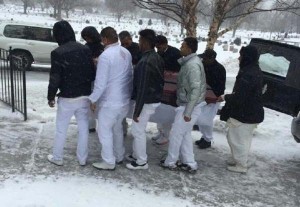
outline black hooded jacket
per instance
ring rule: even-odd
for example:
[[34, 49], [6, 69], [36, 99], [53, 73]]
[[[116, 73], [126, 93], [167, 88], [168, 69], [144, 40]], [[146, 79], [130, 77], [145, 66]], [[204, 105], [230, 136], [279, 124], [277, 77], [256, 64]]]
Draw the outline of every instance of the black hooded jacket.
[[169, 71], [178, 72], [179, 72], [181, 66], [180, 65], [177, 60], [182, 57], [179, 50], [176, 48], [168, 45], [168, 47], [166, 51], [162, 52], [158, 52], [159, 55], [163, 58], [165, 67], [165, 70]]
[[232, 94], [225, 95], [225, 99], [226, 103], [221, 112], [221, 116], [224, 116], [227, 112], [227, 116], [235, 119], [243, 123], [253, 124], [256, 123], [261, 123], [264, 119], [264, 112], [262, 100], [263, 75], [260, 68], [258, 64], [259, 55], [256, 48], [252, 46], [243, 47], [240, 51], [241, 60], [240, 63], [240, 69], [238, 73]]
[[82, 30], [81, 35], [83, 38], [84, 40], [87, 36], [88, 37], [90, 38], [92, 42], [86, 43], [86, 46], [88, 46], [92, 52], [93, 59], [94, 58], [98, 58], [103, 51], [104, 51], [104, 47], [101, 43], [101, 37], [99, 33], [96, 29], [96, 28], [91, 26], [87, 26]]
[[95, 79], [95, 74], [94, 65], [92, 61], [92, 56], [91, 52], [89, 48], [81, 44], [76, 42], [75, 38], [75, 34], [70, 24], [66, 21], [60, 21], [55, 23], [53, 29], [53, 34], [55, 39], [60, 46], [51, 52], [51, 63], [50, 78], [48, 88], [48, 101], [54, 100], [58, 90], [60, 91], [58, 96], [68, 98], [73, 98], [81, 96], [86, 96], [90, 95], [91, 91], [91, 82]]

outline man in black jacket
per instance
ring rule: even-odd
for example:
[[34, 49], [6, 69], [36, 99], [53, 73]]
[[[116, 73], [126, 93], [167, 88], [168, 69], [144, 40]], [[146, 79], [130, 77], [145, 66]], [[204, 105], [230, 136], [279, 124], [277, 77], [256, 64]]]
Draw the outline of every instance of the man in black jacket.
[[[156, 45], [157, 53], [163, 58], [164, 62], [164, 70], [166, 71], [175, 72], [179, 72], [180, 68], [180, 64], [178, 63], [178, 59], [182, 57], [180, 53], [180, 50], [176, 48], [169, 45], [168, 46], [168, 41], [166, 37], [162, 35], [157, 35], [156, 40]], [[158, 123], [157, 126], [159, 133], [158, 135], [152, 138], [152, 139], [155, 143], [159, 145], [163, 145], [168, 143], [169, 132], [171, 128], [171, 125], [167, 124], [162, 124]]]
[[[226, 76], [226, 71], [223, 65], [219, 63], [216, 59], [217, 53], [212, 49], [206, 49], [204, 53], [198, 56], [203, 59], [202, 60], [204, 67], [206, 76], [207, 90], [208, 92], [213, 94], [217, 97], [223, 95], [225, 90]], [[211, 142], [213, 138], [213, 120], [216, 115], [220, 105], [220, 102], [214, 101], [210, 102], [208, 101], [207, 105], [203, 106], [199, 117], [197, 123], [199, 130], [203, 135], [201, 139], [195, 142], [196, 146], [197, 144], [200, 149], [205, 149], [211, 147]]]
[[48, 88], [48, 103], [50, 107], [55, 107], [55, 96], [58, 96], [58, 105], [56, 121], [56, 129], [53, 152], [48, 158], [49, 162], [58, 165], [63, 165], [63, 150], [67, 134], [68, 125], [72, 116], [75, 115], [78, 126], [78, 136], [77, 157], [80, 165], [85, 165], [88, 154], [88, 132], [89, 134], [88, 124], [89, 102], [88, 97], [91, 93], [91, 83], [95, 77], [95, 71], [92, 59], [92, 54], [89, 48], [75, 41], [75, 34], [70, 24], [66, 21], [60, 21], [54, 24], [53, 33], [55, 39], [59, 46], [59, 47], [51, 52], [51, 63], [50, 78]]
[[168, 71], [179, 72], [180, 68], [180, 65], [177, 60], [182, 57], [180, 53], [180, 50], [176, 48], [169, 45], [168, 46], [168, 41], [166, 37], [162, 35], [157, 35], [156, 40], [157, 40], [156, 43], [157, 53], [163, 58], [165, 65], [165, 70]]
[[132, 57], [132, 62], [133, 66], [135, 66], [141, 58], [142, 54], [139, 48], [139, 44], [132, 41], [132, 37], [129, 32], [124, 30], [119, 33], [119, 37], [121, 44], [121, 46], [125, 47], [130, 53]]
[[227, 170], [240, 173], [246, 173], [248, 168], [247, 163], [254, 130], [260, 122], [261, 123], [264, 119], [264, 112], [262, 98], [263, 75], [258, 63], [259, 58], [259, 54], [257, 50], [254, 46], [241, 47], [239, 60], [240, 62], [240, 67], [232, 93], [220, 97], [220, 100], [225, 100], [225, 106], [221, 109], [221, 120], [227, 120], [227, 125], [229, 126], [227, 134], [227, 140], [231, 150], [232, 156], [227, 162], [228, 165]]
[[131, 131], [134, 138], [133, 143], [133, 154], [126, 157], [132, 162], [126, 165], [127, 168], [132, 169], [148, 169], [146, 147], [146, 137], [145, 130], [149, 119], [151, 115], [155, 113], [156, 108], [160, 105], [163, 90], [164, 82], [163, 74], [164, 76], [163, 62], [162, 58], [155, 52], [154, 48], [155, 46], [156, 36], [154, 30], [146, 29], [139, 32], [140, 37], [139, 40], [139, 47], [142, 52], [142, 57], [134, 69], [133, 89], [133, 93], [132, 97], [135, 102], [133, 117], [133, 121], [131, 127]]

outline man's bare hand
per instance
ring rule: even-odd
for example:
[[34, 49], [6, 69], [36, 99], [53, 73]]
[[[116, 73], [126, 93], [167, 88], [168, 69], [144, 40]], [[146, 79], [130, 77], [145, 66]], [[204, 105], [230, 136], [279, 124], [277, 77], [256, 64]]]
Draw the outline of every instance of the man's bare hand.
[[224, 100], [222, 96], [219, 96], [217, 100], [217, 102], [223, 102]]
[[48, 101], [48, 103], [49, 107], [53, 108], [55, 105], [55, 100], [50, 100], [52, 101]]
[[185, 123], [186, 122], [190, 122], [191, 120], [191, 118], [186, 116], [184, 116]]
[[140, 118], [134, 115], [133, 118], [134, 121], [138, 123], [139, 122], [138, 118]]
[[96, 111], [96, 104], [95, 103], [91, 103], [90, 105], [90, 109], [94, 112]]

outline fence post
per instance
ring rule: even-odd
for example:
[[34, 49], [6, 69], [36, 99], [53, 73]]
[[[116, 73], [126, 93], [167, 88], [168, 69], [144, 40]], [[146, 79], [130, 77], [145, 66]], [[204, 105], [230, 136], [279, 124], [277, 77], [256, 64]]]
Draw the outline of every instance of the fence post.
[[[27, 119], [27, 103], [26, 88], [26, 72], [25, 67], [21, 68], [24, 70], [22, 70], [23, 76], [23, 102], [24, 106], [23, 104], [24, 108], [24, 121], [28, 120]], [[24, 63], [23, 59], [22, 58], [22, 63]]]
[[15, 106], [14, 91], [14, 86], [13, 82], [14, 84], [13, 75], [13, 63], [12, 59], [13, 61], [11, 50], [12, 52], [12, 47], [10, 47], [9, 52], [10, 69], [10, 76], [11, 76], [10, 80], [11, 84], [10, 82], [11, 88], [11, 98], [12, 104], [11, 102], [12, 108], [12, 112], [15, 112]]

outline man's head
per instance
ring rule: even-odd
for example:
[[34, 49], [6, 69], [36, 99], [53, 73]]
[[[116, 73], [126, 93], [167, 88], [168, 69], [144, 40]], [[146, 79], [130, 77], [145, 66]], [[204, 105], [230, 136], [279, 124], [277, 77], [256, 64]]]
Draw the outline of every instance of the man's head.
[[185, 38], [181, 46], [180, 51], [181, 55], [183, 56], [187, 56], [193, 53], [197, 53], [196, 52], [198, 48], [198, 42], [196, 38], [192, 37], [189, 37]]
[[257, 64], [260, 56], [256, 47], [252, 46], [253, 45], [249, 45], [245, 47], [241, 47], [239, 60], [240, 64], [240, 68], [241, 67], [251, 64]]
[[103, 29], [102, 28], [101, 34], [100, 32], [102, 42], [104, 46], [118, 42], [118, 37], [117, 33], [115, 29], [111, 27], [107, 27]]
[[156, 42], [155, 47], [157, 48], [157, 52], [160, 53], [162, 53], [167, 49], [168, 45], [168, 41], [166, 37], [162, 35], [157, 35], [156, 38]]
[[91, 26], [88, 26], [84, 28], [81, 33], [81, 37], [88, 43], [94, 43], [99, 42], [101, 41], [101, 37], [99, 33], [95, 27]]
[[56, 42], [60, 45], [64, 44], [70, 41], [76, 41], [75, 37], [75, 33], [73, 29], [70, 24], [66, 21], [65, 20], [61, 20], [61, 21], [56, 22], [53, 27], [53, 35]]
[[203, 64], [206, 65], [211, 65], [215, 61], [217, 54], [213, 49], [207, 49], [204, 51], [205, 52], [199, 55], [202, 59]]
[[130, 47], [132, 43], [132, 38], [129, 32], [124, 30], [125, 31], [121, 31], [119, 34], [119, 38], [122, 46], [126, 48]]
[[140, 37], [139, 38], [139, 47], [142, 52], [144, 52], [148, 50], [154, 49], [156, 41], [156, 34], [154, 30], [148, 29], [144, 29], [139, 32]]

